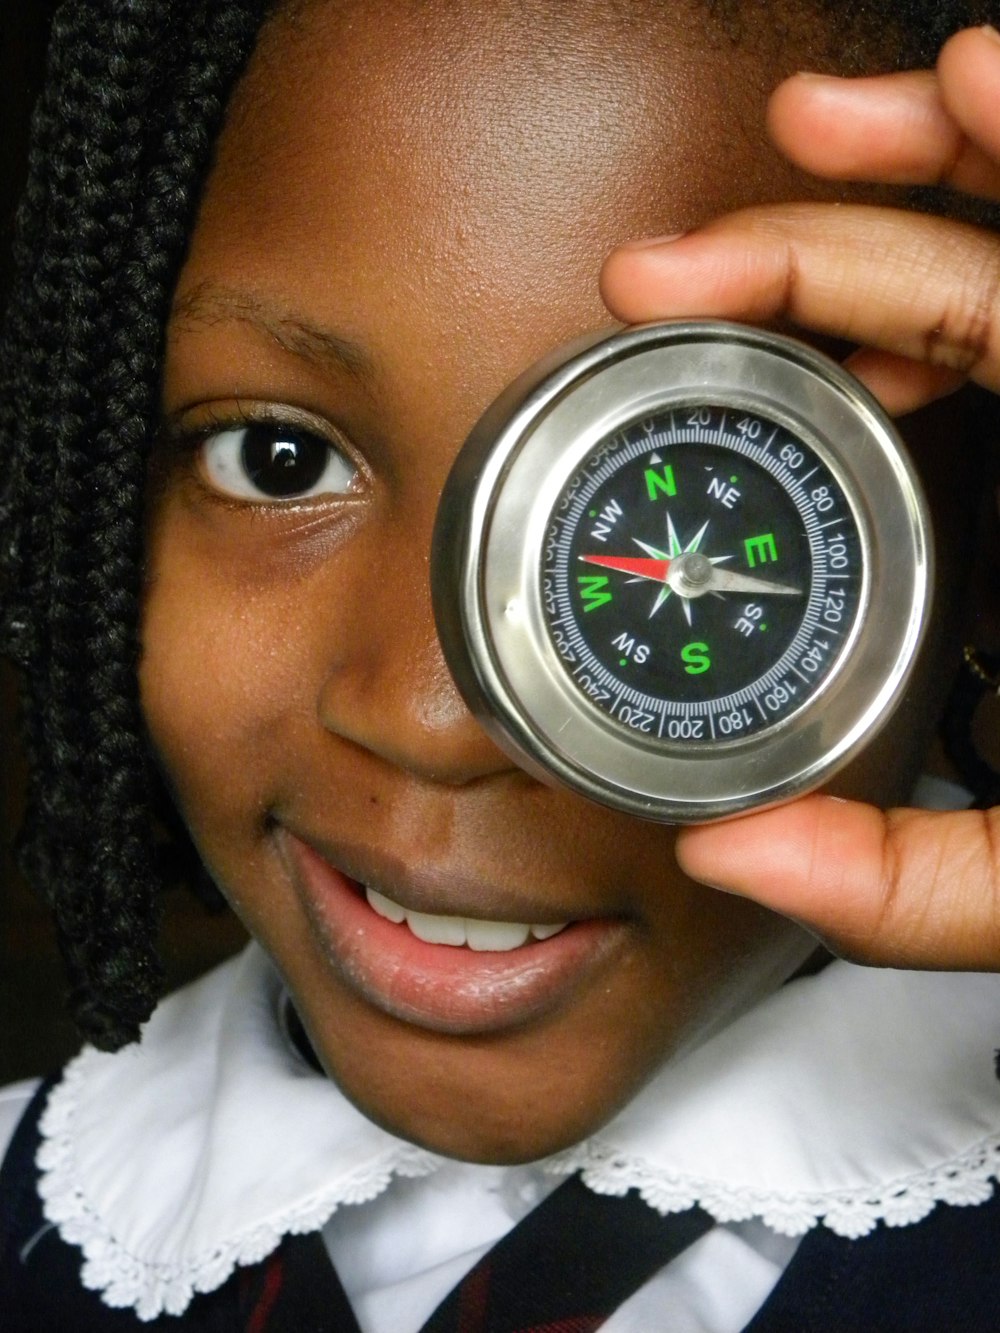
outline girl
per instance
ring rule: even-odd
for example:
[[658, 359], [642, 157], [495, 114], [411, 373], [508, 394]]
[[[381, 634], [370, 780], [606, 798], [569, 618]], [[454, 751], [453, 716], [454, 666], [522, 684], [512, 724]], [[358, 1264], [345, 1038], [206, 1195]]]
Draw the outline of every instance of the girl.
[[[728, 313], [871, 343], [852, 363], [897, 411], [926, 407], [908, 434], [937, 511], [943, 591], [931, 641], [906, 706], [838, 783], [837, 793], [885, 805], [902, 799], [919, 769], [958, 651], [971, 495], [982, 489], [975, 399], [935, 400], [967, 373], [994, 388], [999, 377], [991, 318], [998, 244], [990, 231], [889, 209], [885, 182], [939, 179], [997, 194], [996, 39], [970, 30], [945, 47], [939, 71], [860, 84], [793, 78], [770, 103], [776, 150], [763, 133], [765, 95], [799, 67], [857, 72], [928, 62], [948, 29], [986, 16], [970, 7], [828, 7], [820, 0], [770, 6], [763, 32], [749, 3], [659, 0], [634, 5], [323, 0], [186, 4], [91, 0], [61, 11], [38, 129], [5, 362], [6, 642], [23, 669], [34, 774], [25, 844], [28, 869], [53, 899], [88, 1048], [53, 1091], [10, 1093], [3, 1277], [20, 1327], [125, 1327], [135, 1317], [177, 1327], [418, 1329], [461, 1276], [473, 1272], [440, 1319], [485, 1309], [483, 1327], [743, 1328], [982, 1327], [998, 1299], [991, 1181], [1000, 1126], [989, 1039], [998, 986], [990, 978], [868, 973], [840, 964], [781, 988], [813, 959], [816, 938], [792, 918], [698, 885], [682, 870], [750, 893], [742, 860], [758, 826], [783, 846], [772, 892], [849, 952], [925, 962], [948, 957], [948, 938], [909, 916], [883, 909], [877, 938], [860, 889], [885, 818], [822, 799], [685, 839], [532, 781], [494, 747], [462, 705], [440, 656], [429, 606], [427, 554], [438, 494], [455, 453], [482, 407], [548, 348], [608, 320]], [[135, 1040], [158, 994], [152, 923], [166, 836], [205, 869], [256, 939], [245, 955], [163, 1005]], [[950, 823], [920, 836], [933, 848], [986, 859], [986, 828]], [[962, 964], [995, 962], [995, 947], [961, 898]], [[817, 858], [794, 901], [787, 886], [808, 836]], [[831, 881], [849, 893], [838, 916], [808, 905]], [[595, 1196], [634, 1190], [606, 1222]], [[625, 241], [697, 228], [685, 241]], [[840, 827], [861, 819], [869, 842]]]

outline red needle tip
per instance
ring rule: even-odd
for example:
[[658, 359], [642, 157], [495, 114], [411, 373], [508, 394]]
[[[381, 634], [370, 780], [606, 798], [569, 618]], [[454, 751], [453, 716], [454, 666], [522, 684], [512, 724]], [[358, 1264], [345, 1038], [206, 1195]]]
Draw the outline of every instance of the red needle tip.
[[650, 558], [591, 555], [583, 555], [580, 559], [584, 562], [639, 577], [666, 583], [671, 561]]

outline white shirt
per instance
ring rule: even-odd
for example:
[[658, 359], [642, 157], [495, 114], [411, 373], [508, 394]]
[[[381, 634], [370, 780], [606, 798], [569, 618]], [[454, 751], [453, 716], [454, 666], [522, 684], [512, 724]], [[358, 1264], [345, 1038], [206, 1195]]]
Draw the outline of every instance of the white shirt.
[[[649, 1333], [669, 1307], [672, 1327], [684, 1333], [737, 1333], [765, 1300], [805, 1230], [822, 1223], [845, 1235], [865, 1234], [880, 1218], [895, 1226], [917, 1221], [938, 1201], [974, 1204], [990, 1196], [1000, 1154], [1000, 1088], [993, 1075], [993, 1049], [1000, 1026], [1000, 977], [875, 971], [834, 963], [819, 976], [790, 984], [685, 1058], [666, 1067], [612, 1122], [584, 1143], [540, 1163], [508, 1169], [455, 1163], [403, 1142], [370, 1123], [290, 1046], [279, 1018], [283, 997], [279, 980], [258, 946], [244, 954], [162, 1004], [140, 1044], [111, 1057], [88, 1049], [70, 1065], [43, 1118], [42, 1189], [47, 1214], [70, 1242], [86, 1247], [84, 1278], [112, 1304], [132, 1305], [144, 1317], [183, 1310], [194, 1292], [220, 1286], [236, 1264], [264, 1258], [288, 1230], [321, 1229], [365, 1333], [414, 1331], [462, 1274], [566, 1173], [578, 1169], [590, 1186], [612, 1194], [633, 1187], [664, 1213], [699, 1202], [721, 1223], [631, 1298], [606, 1325], [610, 1333]], [[0, 1096], [0, 1113], [11, 1126], [31, 1089], [25, 1084]]]

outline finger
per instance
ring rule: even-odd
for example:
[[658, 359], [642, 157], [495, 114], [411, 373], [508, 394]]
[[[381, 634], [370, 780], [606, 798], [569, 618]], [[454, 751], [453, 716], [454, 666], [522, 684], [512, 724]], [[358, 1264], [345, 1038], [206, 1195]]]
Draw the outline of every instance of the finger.
[[678, 842], [678, 858], [684, 871], [696, 880], [752, 899], [809, 927], [836, 953], [856, 961], [902, 967], [928, 966], [991, 970], [1000, 969], [1000, 811], [942, 813], [907, 810], [882, 812], [872, 807], [816, 795], [786, 807], [723, 824], [685, 829]]
[[626, 323], [677, 317], [724, 317], [760, 323], [783, 320], [967, 376], [994, 390], [1000, 386], [1000, 241], [984, 230], [929, 216], [863, 206], [799, 204], [747, 209], [679, 238], [630, 243], [610, 253], [601, 274], [601, 292], [611, 312]]
[[961, 127], [971, 144], [976, 145], [996, 163], [1000, 162], [1000, 35], [991, 27], [987, 26], [958, 33], [945, 44], [939, 57], [937, 71], [941, 98], [947, 110]]
[[964, 381], [964, 376], [948, 368], [916, 362], [905, 357], [871, 348], [861, 348], [849, 356], [844, 362], [845, 367], [871, 391], [891, 416], [901, 416], [916, 411], [932, 402], [957, 390]]
[[808, 74], [795, 75], [777, 88], [768, 107], [768, 125], [776, 144], [797, 164], [819, 176], [900, 184], [944, 184], [980, 196], [1000, 200], [1000, 41], [992, 30], [974, 29], [958, 34], [943, 48], [937, 72], [922, 71], [859, 79], [846, 79]]
[[796, 74], [777, 88], [768, 107], [768, 127], [773, 139], [785, 155], [812, 174], [829, 178], [901, 184], [945, 184], [980, 197], [1000, 199], [1000, 164], [967, 136], [942, 102], [937, 76], [929, 72], [915, 72], [864, 79], [844, 79], [808, 74]]

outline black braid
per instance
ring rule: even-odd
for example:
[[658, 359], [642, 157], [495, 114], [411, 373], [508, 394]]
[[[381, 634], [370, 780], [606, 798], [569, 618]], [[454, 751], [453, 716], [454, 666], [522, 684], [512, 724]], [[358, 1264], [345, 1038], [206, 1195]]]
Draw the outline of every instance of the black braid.
[[20, 856], [27, 876], [45, 890], [54, 909], [81, 1030], [99, 1046], [112, 1048], [136, 1037], [160, 990], [161, 973], [154, 945], [159, 877], [150, 815], [154, 786], [142, 733], [136, 674], [146, 462], [157, 419], [159, 372], [169, 301], [222, 110], [261, 22], [264, 0], [138, 3], [134, 0], [69, 0], [56, 18], [47, 89], [36, 114], [34, 146], [16, 256], [20, 270], [0, 359], [7, 370], [0, 391], [0, 434], [11, 461], [0, 516], [6, 550], [4, 626], [7, 649], [22, 668], [31, 782]]
[[[226, 99], [248, 56], [270, 0], [66, 0], [56, 19], [46, 88], [36, 113], [30, 173], [16, 244], [17, 279], [0, 350], [0, 454], [4, 461], [0, 494], [0, 647], [21, 667], [30, 785], [20, 856], [29, 878], [46, 893], [55, 913], [81, 1030], [97, 1045], [110, 1050], [136, 1037], [162, 985], [155, 940], [161, 869], [154, 830], [159, 788], [145, 744], [137, 687], [144, 485], [150, 444], [155, 435], [164, 331], [169, 304]], [[926, 63], [949, 31], [989, 15], [975, 0], [801, 0], [800, 9], [846, 18], [882, 50], [888, 25], [895, 34], [887, 53], [894, 63]], [[704, 0], [711, 7], [753, 17], [765, 0]]]

